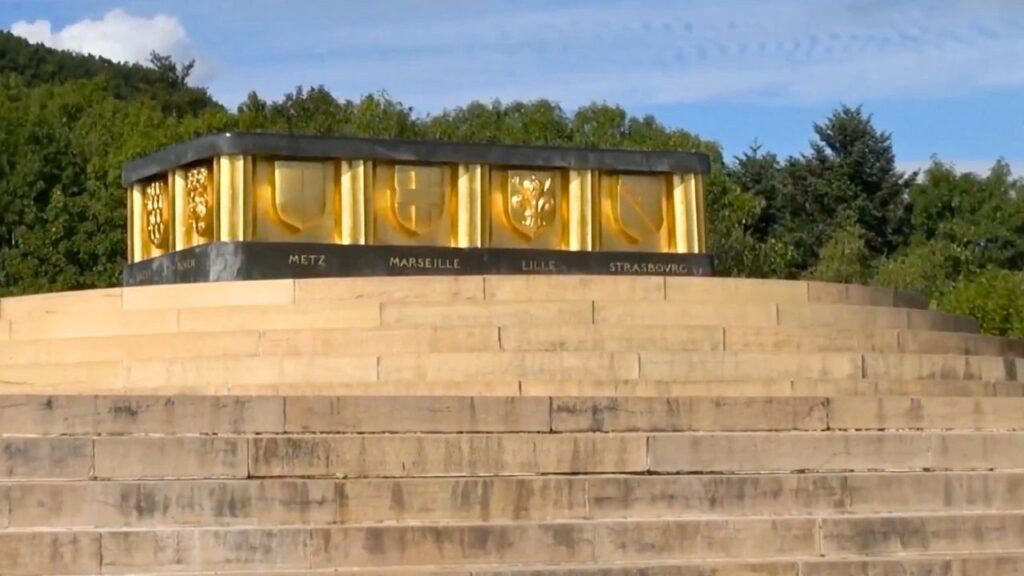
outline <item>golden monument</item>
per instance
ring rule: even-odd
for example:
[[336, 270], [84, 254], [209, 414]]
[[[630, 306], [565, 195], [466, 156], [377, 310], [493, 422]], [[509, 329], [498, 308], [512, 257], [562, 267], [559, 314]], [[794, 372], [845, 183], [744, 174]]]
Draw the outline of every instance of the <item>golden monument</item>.
[[[705, 253], [703, 176], [710, 170], [708, 156], [694, 153], [580, 149], [257, 134], [210, 135], [171, 147], [126, 165], [123, 176], [128, 198], [128, 283], [210, 280], [203, 271], [188, 277], [192, 268], [207, 266], [204, 259], [228, 257], [226, 252], [195, 250], [230, 243], [243, 243], [250, 263], [286, 249], [292, 266], [307, 256], [324, 257], [320, 272], [297, 272], [300, 276], [388, 274], [389, 270], [364, 262], [363, 272], [352, 267], [352, 252], [345, 252], [350, 270], [330, 272], [329, 254], [316, 247], [362, 246], [361, 256], [376, 254], [387, 262], [415, 257], [456, 257], [466, 273], [613, 271], [614, 265], [605, 259], [566, 258], [566, 253], [633, 253], [619, 258], [621, 273], [649, 273], [642, 263], [679, 264], [674, 272], [661, 266], [656, 273], [710, 274], [710, 258]], [[543, 265], [495, 263], [522, 248], [541, 258]], [[237, 273], [237, 278], [294, 276], [296, 272], [266, 270], [262, 274]], [[443, 252], [396, 252], [395, 246], [447, 249]], [[175, 256], [172, 275], [167, 269], [167, 256]], [[669, 255], [691, 255], [684, 259], [666, 260]]]

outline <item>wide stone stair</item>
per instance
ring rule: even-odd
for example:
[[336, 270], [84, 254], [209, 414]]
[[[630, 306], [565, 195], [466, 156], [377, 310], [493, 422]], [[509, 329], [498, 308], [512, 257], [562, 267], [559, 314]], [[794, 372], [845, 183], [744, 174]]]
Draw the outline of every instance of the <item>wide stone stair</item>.
[[695, 278], [467, 277], [274, 281], [103, 290], [0, 299], [0, 575], [85, 575], [512, 574], [726, 576], [1024, 576], [1024, 343], [978, 334], [974, 320], [929, 310], [917, 296], [886, 289], [818, 283]]

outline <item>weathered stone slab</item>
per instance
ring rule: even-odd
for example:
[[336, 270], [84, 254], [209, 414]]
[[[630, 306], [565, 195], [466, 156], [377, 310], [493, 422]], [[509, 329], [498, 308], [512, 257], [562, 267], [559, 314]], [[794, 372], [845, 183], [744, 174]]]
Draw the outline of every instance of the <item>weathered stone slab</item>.
[[500, 328], [501, 349], [515, 351], [601, 351], [610, 352], [619, 351], [630, 352], [654, 350], [667, 351], [721, 351], [723, 347], [723, 328], [711, 326], [648, 326], [626, 325], [556, 325], [552, 326], [505, 326]]
[[0, 437], [0, 479], [24, 480], [29, 479], [89, 479], [93, 463], [93, 449], [92, 440], [85, 438], [59, 437]]
[[1024, 341], [978, 334], [968, 334], [953, 332], [943, 332], [908, 330], [900, 332], [900, 352], [916, 354], [947, 354], [989, 356], [1024, 356]]
[[817, 554], [818, 540], [816, 521], [810, 517], [782, 519], [675, 520], [609, 522], [595, 525], [595, 549], [598, 562], [610, 562], [628, 560], [672, 560], [693, 558], [710, 559], [724, 559], [788, 557]]
[[1017, 511], [1024, 510], [1024, 473], [1018, 472], [980, 472], [962, 475], [963, 506], [966, 510], [982, 512], [987, 511]]
[[919, 470], [930, 466], [931, 435], [916, 433], [807, 433], [656, 434], [650, 438], [650, 467], [653, 472], [768, 472], [870, 470]]
[[931, 310], [908, 310], [908, 323], [907, 328], [911, 330], [940, 331], [971, 333], [978, 333], [980, 329], [978, 322], [974, 318]]
[[894, 330], [854, 330], [842, 328], [808, 328], [780, 326], [776, 327], [731, 327], [725, 327], [725, 351], [764, 353], [768, 352], [805, 353], [851, 352], [858, 353], [871, 352], [894, 353], [899, 352], [898, 332]]
[[841, 513], [847, 508], [846, 477], [839, 475], [801, 474], [774, 474], [764, 475], [613, 476], [589, 479], [587, 489], [590, 517], [605, 519], [635, 519], [691, 516], [796, 515]]
[[727, 306], [711, 306], [694, 302], [682, 301], [659, 302], [654, 301], [619, 302], [609, 301], [594, 301], [593, 320], [595, 324], [658, 326], [775, 326], [777, 322], [776, 305], [766, 303], [738, 304], [734, 303]]
[[821, 520], [822, 550], [825, 555], [877, 555], [927, 553], [1018, 551], [1024, 547], [1024, 514], [965, 514], [938, 516], [916, 516], [825, 518]]
[[557, 431], [657, 431], [740, 431], [763, 430], [825, 430], [828, 425], [825, 399], [818, 398], [739, 398], [721, 397], [699, 398], [562, 398], [552, 398], [552, 430]]
[[248, 443], [243, 437], [166, 437], [101, 437], [95, 439], [95, 476], [99, 478], [123, 479], [220, 478], [243, 478], [247, 476]]
[[57, 316], [73, 312], [82, 312], [89, 311], [101, 313], [116, 313], [122, 309], [122, 288], [108, 288], [102, 289], [48, 293], [0, 299], [0, 317], [8, 319], [21, 319], [48, 315]]
[[1017, 469], [1024, 468], [1024, 432], [952, 432], [939, 434], [931, 434], [932, 446], [931, 467], [938, 469]]
[[989, 576], [1024, 576], [1024, 555], [1006, 555], [1005, 556], [973, 557], [958, 558], [953, 560], [954, 569], [953, 576], [970, 576], [975, 574]]
[[539, 521], [581, 519], [588, 516], [587, 487], [586, 477], [553, 477], [420, 478], [400, 479], [346, 479], [338, 482], [338, 520], [344, 524], [378, 522], [423, 522], [432, 521], [465, 522]]
[[772, 380], [761, 379], [754, 381], [695, 381], [691, 382], [656, 380], [572, 380], [564, 381], [529, 379], [521, 381], [521, 394], [528, 396], [564, 396], [568, 397], [589, 396], [620, 397], [722, 396], [786, 396], [791, 395], [792, 384], [786, 379]]
[[438, 326], [428, 327], [361, 329], [289, 330], [264, 331], [260, 336], [259, 351], [261, 355], [324, 355], [328, 356], [412, 353], [447, 352], [482, 352], [499, 350], [498, 328], [487, 326]]
[[886, 397], [836, 397], [829, 401], [829, 425], [836, 429], [990, 429], [1007, 430], [1024, 429], [1024, 398], [948, 398]]
[[157, 569], [162, 572], [241, 570], [252, 569], [297, 569], [308, 568], [310, 564], [310, 530], [305, 528], [250, 528], [242, 529], [124, 531], [103, 533], [102, 556], [104, 573], [135, 573]]
[[962, 510], [965, 496], [964, 478], [971, 474], [933, 472], [919, 473], [901, 473], [890, 474], [850, 474], [844, 476], [848, 511], [858, 514], [876, 514], [930, 512], [949, 512]]
[[640, 352], [640, 378], [654, 380], [693, 381], [723, 381], [808, 378], [815, 379], [859, 379], [862, 375], [862, 360], [860, 354], [763, 354], [727, 352], [719, 353], [688, 353]]
[[123, 309], [199, 308], [292, 304], [294, 300], [294, 280], [252, 280], [244, 282], [214, 282], [190, 284], [187, 290], [183, 290], [180, 285], [137, 286], [124, 289], [122, 297]]
[[30, 340], [154, 334], [172, 333], [178, 329], [178, 310], [143, 310], [125, 311], [89, 310], [64, 311], [58, 314], [36, 315], [13, 319], [11, 325], [11, 340]]
[[595, 300], [665, 300], [665, 279], [661, 277], [595, 276], [559, 276], [489, 276], [484, 279], [486, 300], [522, 301]]
[[265, 357], [229, 357], [205, 359], [132, 361], [127, 363], [126, 386], [130, 388], [156, 391], [173, 386], [205, 388], [222, 386], [228, 389], [246, 385], [277, 385], [289, 383], [314, 384], [353, 381], [369, 382], [377, 380], [377, 358], [372, 356], [315, 357], [269, 356]]
[[808, 282], [808, 301], [812, 303], [886, 307], [892, 307], [895, 303], [895, 292], [892, 288], [821, 282]]
[[784, 327], [807, 328], [821, 329], [826, 328], [835, 328], [865, 330], [887, 330], [904, 329], [908, 327], [907, 310], [873, 306], [834, 304], [812, 304], [803, 306], [780, 304], [778, 308], [778, 325]]
[[200, 309], [184, 309], [180, 311], [179, 330], [183, 332], [258, 330], [321, 329], [380, 327], [380, 303], [373, 301], [352, 301], [341, 305], [324, 302], [307, 302], [284, 306], [241, 306]]
[[416, 380], [535, 379], [550, 378], [558, 380], [590, 379], [595, 378], [626, 379], [637, 378], [639, 371], [638, 358], [635, 353], [569, 352], [500, 352], [496, 353], [445, 353], [398, 355], [385, 355], [380, 357], [379, 372], [381, 380]]
[[338, 487], [333, 480], [266, 479], [262, 480], [216, 480], [119, 482], [115, 481], [85, 482], [20, 483], [12, 485], [11, 526], [19, 528], [133, 528], [204, 527], [243, 525], [250, 526], [280, 526], [335, 523], [338, 519]]
[[539, 435], [535, 434], [441, 435], [375, 435], [254, 437], [251, 441], [251, 475], [264, 477], [285, 476], [398, 477], [445, 475], [454, 476], [528, 474], [626, 472], [644, 471], [647, 466], [647, 439], [644, 435], [621, 434], [602, 435], [579, 434]]
[[117, 362], [128, 360], [256, 355], [259, 351], [259, 333], [255, 331], [200, 334], [168, 334], [100, 337], [48, 340], [17, 340], [0, 344], [0, 365], [57, 364], [61, 365], [100, 362]]
[[312, 564], [314, 568], [391, 566], [416, 566], [509, 563], [523, 564], [538, 563], [589, 562], [595, 559], [594, 525], [584, 523], [555, 523], [551, 524], [506, 524], [419, 526], [378, 526], [312, 529]]
[[381, 323], [385, 326], [429, 326], [462, 325], [491, 326], [551, 324], [591, 324], [593, 319], [593, 304], [589, 301], [551, 301], [509, 302], [499, 301], [477, 302], [466, 301], [445, 303], [387, 302], [381, 303]]
[[0, 432], [7, 434], [34, 434], [38, 435], [77, 434], [92, 433], [95, 429], [97, 411], [96, 396], [88, 395], [62, 396], [42, 395], [0, 395]]
[[953, 570], [953, 561], [948, 559], [898, 559], [892, 560], [865, 560], [807, 561], [800, 564], [800, 576], [961, 576]]
[[95, 532], [51, 532], [35, 533], [13, 532], [0, 532], [0, 568], [5, 576], [42, 576], [54, 574], [69, 575], [90, 575], [97, 574], [101, 571], [100, 534]]
[[27, 394], [47, 393], [59, 388], [72, 393], [87, 393], [99, 391], [116, 391], [124, 386], [124, 365], [120, 362], [95, 362], [64, 365], [39, 364], [16, 366], [0, 366], [0, 381], [3, 385], [4, 392], [22, 395]]
[[495, 432], [545, 432], [551, 429], [550, 402], [547, 398], [497, 397], [330, 397], [290, 397], [285, 400], [287, 415], [286, 429], [290, 432]]
[[449, 277], [409, 277], [302, 279], [295, 281], [295, 302], [331, 300], [411, 301], [424, 302], [443, 302], [465, 300], [482, 300], [484, 296], [484, 279], [478, 276], [453, 276]]
[[733, 305], [738, 302], [765, 303], [769, 304], [786, 303], [806, 305], [808, 301], [807, 282], [797, 281], [733, 278], [720, 277], [718, 278], [666, 278], [666, 295], [668, 300], [699, 304]]

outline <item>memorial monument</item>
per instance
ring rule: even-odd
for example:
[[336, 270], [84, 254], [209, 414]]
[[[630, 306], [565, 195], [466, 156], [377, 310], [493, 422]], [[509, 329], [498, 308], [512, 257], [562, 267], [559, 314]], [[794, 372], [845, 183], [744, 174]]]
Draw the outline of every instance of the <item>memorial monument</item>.
[[123, 181], [128, 190], [129, 222], [127, 285], [176, 281], [327, 277], [336, 276], [559, 273], [602, 274], [711, 275], [712, 265], [705, 249], [703, 177], [709, 172], [709, 157], [695, 153], [576, 149], [257, 134], [226, 134], [202, 137], [161, 151], [126, 166]]
[[973, 319], [937, 311], [916, 294], [885, 288], [812, 282], [713, 277], [705, 242], [702, 182], [709, 160], [698, 154], [584, 150], [260, 135], [219, 135], [174, 146], [127, 165], [129, 252], [123, 287], [0, 299], [0, 574], [6, 576], [213, 575], [710, 576], [1021, 576], [1024, 572], [1024, 342], [982, 335]]

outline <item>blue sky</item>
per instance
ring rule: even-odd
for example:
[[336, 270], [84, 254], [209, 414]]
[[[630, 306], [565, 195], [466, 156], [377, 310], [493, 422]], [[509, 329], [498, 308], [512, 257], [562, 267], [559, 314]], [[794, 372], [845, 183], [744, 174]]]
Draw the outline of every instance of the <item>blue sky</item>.
[[251, 89], [274, 99], [297, 86], [323, 84], [343, 99], [382, 89], [425, 114], [473, 100], [553, 98], [569, 109], [593, 100], [621, 104], [634, 114], [653, 113], [667, 125], [685, 128], [722, 143], [729, 156], [740, 153], [756, 140], [781, 155], [805, 151], [813, 125], [839, 104], [863, 105], [881, 128], [893, 132], [899, 163], [907, 168], [925, 164], [933, 154], [964, 169], [983, 170], [1001, 156], [1024, 175], [1024, 0], [478, 0], [277, 1], [263, 0], [158, 1], [150, 0], [0, 0], [0, 27], [49, 45], [102, 54], [118, 60], [142, 60], [151, 49], [197, 60], [197, 78], [223, 103], [234, 107]]

